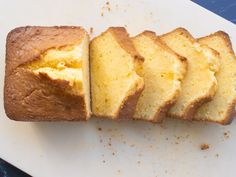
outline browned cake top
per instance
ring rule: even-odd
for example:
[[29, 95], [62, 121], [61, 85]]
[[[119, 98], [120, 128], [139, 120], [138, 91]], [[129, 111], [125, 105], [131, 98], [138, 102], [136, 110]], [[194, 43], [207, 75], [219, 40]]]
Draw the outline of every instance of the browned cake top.
[[27, 27], [23, 27], [17, 28], [13, 30], [8, 34], [7, 38], [6, 51], [7, 49], [6, 56], [6, 63], [11, 65], [7, 65], [6, 72], [7, 75], [11, 73], [14, 69], [20, 65], [38, 58], [43, 52], [51, 48], [56, 48], [61, 47], [66, 45], [70, 45], [78, 43], [83, 37], [85, 32], [83, 28], [77, 27], [72, 27], [74, 26], [68, 27], [63, 26], [61, 27], [33, 27], [29, 26]]
[[53, 82], [49, 82], [50, 80], [35, 74], [31, 71], [23, 67], [27, 63], [40, 58], [47, 50], [55, 48], [61, 49], [62, 47], [79, 44], [82, 41], [86, 34], [85, 30], [79, 27], [41, 27], [29, 26], [27, 27], [21, 27], [13, 30], [7, 35], [6, 54], [6, 70], [4, 92], [4, 105], [6, 113], [8, 117], [15, 120], [34, 121], [39, 121], [44, 120], [48, 121], [57, 120], [78, 120], [85, 119], [87, 116], [84, 99], [84, 95], [70, 95], [65, 92], [64, 86], [68, 85], [66, 81], [58, 80]]

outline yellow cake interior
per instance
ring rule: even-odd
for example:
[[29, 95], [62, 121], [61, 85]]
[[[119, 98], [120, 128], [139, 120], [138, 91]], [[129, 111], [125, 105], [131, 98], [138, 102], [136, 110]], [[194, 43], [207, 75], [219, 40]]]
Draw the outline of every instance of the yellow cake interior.
[[143, 86], [143, 81], [141, 77], [136, 73], [136, 69], [134, 59], [130, 54], [121, 47], [111, 32], [107, 31], [101, 35], [93, 40], [90, 45], [91, 74], [91, 80], [92, 102], [92, 110], [94, 115], [99, 116], [109, 117], [115, 119], [122, 105], [128, 96], [137, 91], [137, 88]]
[[88, 54], [89, 39], [86, 35], [81, 42], [80, 40], [76, 45], [65, 46], [58, 48], [53, 48], [48, 50], [41, 54], [40, 58], [29, 63], [24, 66], [29, 69], [33, 72], [38, 75], [42, 74], [48, 76], [46, 77], [52, 80], [60, 80], [68, 82], [69, 86], [65, 91], [68, 93], [75, 95], [84, 95], [87, 111], [89, 115], [91, 111], [90, 108], [90, 92], [89, 69], [89, 59]]
[[134, 119], [141, 119], [155, 121], [160, 121], [157, 119], [162, 119], [160, 114], [167, 105], [173, 101], [181, 88], [181, 81], [183, 78], [185, 71], [185, 65], [179, 60], [178, 56], [166, 49], [168, 47], [163, 47], [163, 44], [157, 39], [156, 35], [150, 32], [145, 32], [133, 38], [134, 45], [138, 51], [145, 59], [143, 66], [144, 79], [145, 83], [145, 88], [141, 95], [137, 104], [136, 111], [134, 115]]
[[215, 55], [211, 49], [206, 46], [202, 45], [198, 43], [184, 31], [180, 30], [175, 30], [175, 31], [162, 36], [161, 35], [161, 39], [173, 50], [180, 55], [186, 58], [188, 63], [188, 68], [185, 79], [184, 79], [181, 92], [176, 104], [170, 109], [169, 113], [171, 116], [184, 118], [184, 114], [190, 109], [195, 106], [194, 103], [198, 102], [202, 99], [208, 97], [208, 98], [213, 97], [216, 91], [217, 87], [217, 82], [214, 74], [218, 71], [219, 65], [219, 58]]
[[216, 78], [218, 82], [218, 88], [213, 100], [201, 106], [197, 111], [195, 117], [195, 119], [200, 120], [205, 120], [217, 122], [223, 122], [231, 116], [229, 112], [232, 108], [236, 97], [236, 59], [234, 54], [232, 50], [229, 45], [224, 38], [223, 34], [217, 34], [217, 33], [213, 35], [212, 36], [203, 38], [198, 41], [202, 44], [203, 44], [207, 45], [212, 48], [216, 50], [220, 53], [220, 71], [216, 74]]

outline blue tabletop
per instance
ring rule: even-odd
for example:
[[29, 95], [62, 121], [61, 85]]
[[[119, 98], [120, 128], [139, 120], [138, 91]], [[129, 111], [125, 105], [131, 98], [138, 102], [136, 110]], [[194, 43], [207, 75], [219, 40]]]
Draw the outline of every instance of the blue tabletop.
[[0, 177], [29, 177], [31, 176], [27, 174], [19, 169], [8, 163], [2, 159], [0, 157]]
[[194, 0], [192, 1], [198, 4], [215, 13], [232, 22], [235, 24], [236, 24], [236, 0]]
[[[192, 1], [217, 14], [230, 21], [236, 24], [236, 0], [194, 0]], [[25, 173], [13, 166], [4, 161], [5, 160], [0, 159], [0, 177], [29, 177], [29, 175]]]

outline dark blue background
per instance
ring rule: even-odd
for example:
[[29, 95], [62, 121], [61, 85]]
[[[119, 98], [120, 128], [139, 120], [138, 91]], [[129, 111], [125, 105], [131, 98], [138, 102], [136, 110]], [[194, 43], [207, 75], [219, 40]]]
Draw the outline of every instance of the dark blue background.
[[[217, 14], [227, 19], [235, 24], [236, 24], [236, 0], [194, 0], [192, 1]], [[5, 162], [4, 160], [0, 159], [0, 177], [28, 177], [30, 176], [11, 165]]]
[[198, 4], [215, 13], [227, 19], [235, 24], [236, 24], [236, 0], [194, 0], [192, 1]]

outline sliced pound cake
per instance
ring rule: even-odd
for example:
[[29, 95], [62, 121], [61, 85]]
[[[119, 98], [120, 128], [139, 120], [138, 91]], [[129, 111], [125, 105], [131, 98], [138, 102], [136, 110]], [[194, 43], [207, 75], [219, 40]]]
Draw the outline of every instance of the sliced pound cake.
[[140, 97], [137, 104], [136, 110], [134, 116], [135, 119], [139, 119], [151, 121], [156, 122], [160, 122], [165, 115], [167, 111], [175, 102], [179, 94], [181, 87], [181, 82], [184, 77], [186, 70], [186, 59], [176, 54], [159, 39], [154, 32], [146, 31], [132, 38], [133, 43], [138, 51], [145, 59], [143, 66], [143, 75], [145, 84], [145, 88]]
[[92, 110], [93, 114], [97, 117], [102, 117], [114, 119], [123, 118], [132, 118], [134, 113], [137, 101], [141, 93], [144, 88], [144, 82], [142, 77], [140, 77], [142, 65], [144, 60], [139, 54], [134, 47], [132, 42], [128, 34], [124, 28], [120, 27], [110, 27], [109, 29], [91, 41], [90, 46], [91, 75], [91, 84], [92, 106]]
[[89, 64], [88, 52], [89, 44], [89, 38], [87, 32], [83, 29], [79, 27], [21, 27], [15, 29], [8, 34], [6, 49], [6, 68], [4, 94], [4, 104], [6, 113], [10, 119], [25, 121], [47, 121], [70, 120], [85, 120], [89, 118], [91, 113], [90, 107]]
[[219, 57], [217, 52], [210, 48], [205, 45], [199, 44], [191, 35], [188, 31], [182, 28], [178, 28], [173, 31], [168, 33], [161, 36], [162, 41], [163, 41], [173, 50], [180, 55], [186, 58], [188, 63], [188, 69], [182, 85], [182, 89], [179, 97], [175, 105], [169, 110], [168, 114], [170, 117], [174, 117], [184, 119], [192, 119], [195, 112], [198, 107], [204, 103], [212, 99], [215, 94], [217, 87], [217, 82], [214, 74], [218, 71], [219, 65]]
[[196, 120], [203, 120], [215, 122], [223, 124], [229, 124], [232, 120], [232, 114], [234, 113], [234, 109], [236, 101], [236, 58], [233, 50], [231, 44], [230, 37], [224, 32], [220, 31], [206, 37], [201, 38], [198, 40], [201, 44], [205, 44], [214, 49], [220, 53], [220, 71], [216, 74], [216, 78], [218, 83], [218, 88], [215, 95], [211, 101], [203, 105], [198, 109], [194, 118]]

